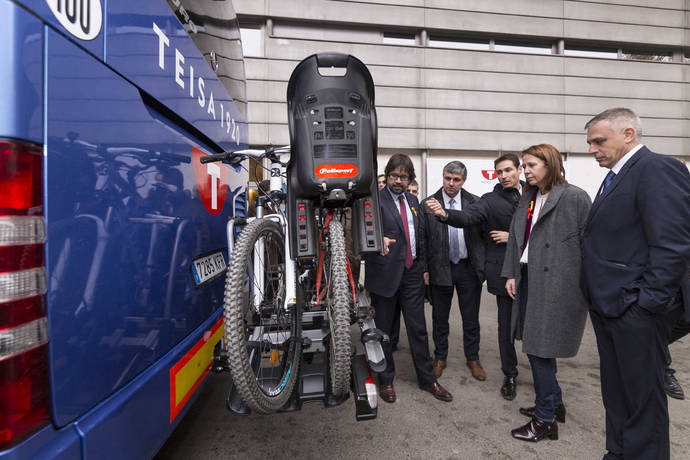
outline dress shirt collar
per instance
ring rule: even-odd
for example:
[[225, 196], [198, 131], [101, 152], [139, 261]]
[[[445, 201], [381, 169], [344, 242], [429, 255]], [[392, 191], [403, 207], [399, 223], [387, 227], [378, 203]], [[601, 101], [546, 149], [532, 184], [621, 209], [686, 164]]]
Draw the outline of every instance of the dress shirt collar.
[[461, 203], [461, 197], [462, 189], [460, 190], [456, 196], [452, 198], [447, 195], [445, 191], [445, 190], [442, 189], [442, 195], [444, 200], [444, 204], [446, 208], [449, 208], [450, 204], [449, 204], [451, 199], [455, 200], [456, 209], [460, 209]]
[[642, 144], [638, 144], [629, 151], [621, 158], [618, 161], [611, 169], [612, 173], [618, 174], [623, 167], [630, 158], [639, 150], [645, 145]]
[[399, 200], [399, 196], [403, 196], [404, 198], [404, 192], [400, 194], [398, 194], [394, 192], [389, 188], [391, 187], [386, 186], [385, 188], [387, 189], [393, 199], [393, 200], [397, 202]]

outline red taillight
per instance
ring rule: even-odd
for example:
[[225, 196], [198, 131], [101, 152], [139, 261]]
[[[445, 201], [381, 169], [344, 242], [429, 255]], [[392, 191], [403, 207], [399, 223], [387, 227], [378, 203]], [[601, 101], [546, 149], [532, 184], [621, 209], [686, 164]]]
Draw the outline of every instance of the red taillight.
[[5, 215], [42, 215], [42, 164], [43, 160], [41, 148], [32, 144], [0, 140], [0, 199], [0, 214]]
[[0, 449], [8, 448], [49, 422], [49, 394], [47, 349], [48, 333], [45, 303], [46, 281], [44, 258], [45, 226], [43, 216], [43, 197], [42, 193], [43, 163], [41, 147], [30, 144], [4, 140], [0, 140]]
[[20, 440], [26, 435], [47, 424], [49, 415], [48, 407], [49, 395], [47, 357], [47, 346], [42, 346], [8, 359], [0, 361], [0, 449], [6, 448]]

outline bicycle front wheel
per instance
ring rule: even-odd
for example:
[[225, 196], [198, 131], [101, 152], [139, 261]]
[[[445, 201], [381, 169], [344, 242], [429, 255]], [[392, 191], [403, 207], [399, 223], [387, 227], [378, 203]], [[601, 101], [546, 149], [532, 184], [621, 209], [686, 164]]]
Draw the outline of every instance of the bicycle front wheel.
[[342, 224], [338, 221], [331, 220], [328, 227], [329, 251], [325, 268], [327, 277], [327, 301], [330, 329], [330, 370], [331, 390], [334, 395], [339, 396], [347, 394], [350, 387], [351, 353], [350, 315], [352, 300], [352, 293], [349, 283], [349, 279], [347, 271], [345, 247]]
[[297, 304], [285, 309], [285, 249], [284, 234], [280, 225], [271, 219], [265, 218], [255, 220], [248, 224], [239, 237], [231, 256], [225, 284], [225, 339], [233, 381], [246, 404], [254, 411], [264, 414], [273, 412], [285, 405], [293, 390], [297, 378], [301, 352], [301, 306]]

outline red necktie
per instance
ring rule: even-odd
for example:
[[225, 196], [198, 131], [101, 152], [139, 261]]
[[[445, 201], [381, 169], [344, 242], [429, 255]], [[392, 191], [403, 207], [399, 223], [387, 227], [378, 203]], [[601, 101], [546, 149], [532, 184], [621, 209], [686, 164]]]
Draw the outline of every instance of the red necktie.
[[405, 268], [409, 269], [413, 266], [413, 261], [411, 249], [410, 239], [408, 223], [405, 200], [402, 194], [398, 196], [400, 207], [400, 213], [402, 221], [406, 239], [407, 245], [405, 261]]

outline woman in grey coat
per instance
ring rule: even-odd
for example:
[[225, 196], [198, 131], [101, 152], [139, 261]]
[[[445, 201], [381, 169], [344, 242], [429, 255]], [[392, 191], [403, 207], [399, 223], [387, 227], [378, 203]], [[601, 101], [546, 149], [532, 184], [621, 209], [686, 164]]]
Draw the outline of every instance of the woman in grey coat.
[[532, 371], [536, 396], [534, 407], [520, 409], [521, 414], [532, 417], [529, 423], [510, 432], [514, 438], [535, 442], [546, 437], [558, 439], [557, 421], [564, 422], [565, 414], [560, 387], [556, 378], [556, 358], [571, 357], [577, 354], [583, 333], [588, 307], [579, 286], [581, 257], [580, 245], [591, 202], [586, 192], [566, 182], [561, 155], [552, 145], [543, 144], [530, 147], [522, 152], [523, 165], [528, 186], [512, 218], [504, 263], [501, 276], [507, 278], [506, 288], [513, 301], [512, 328], [515, 338], [523, 340], [523, 350], [528, 356]]

